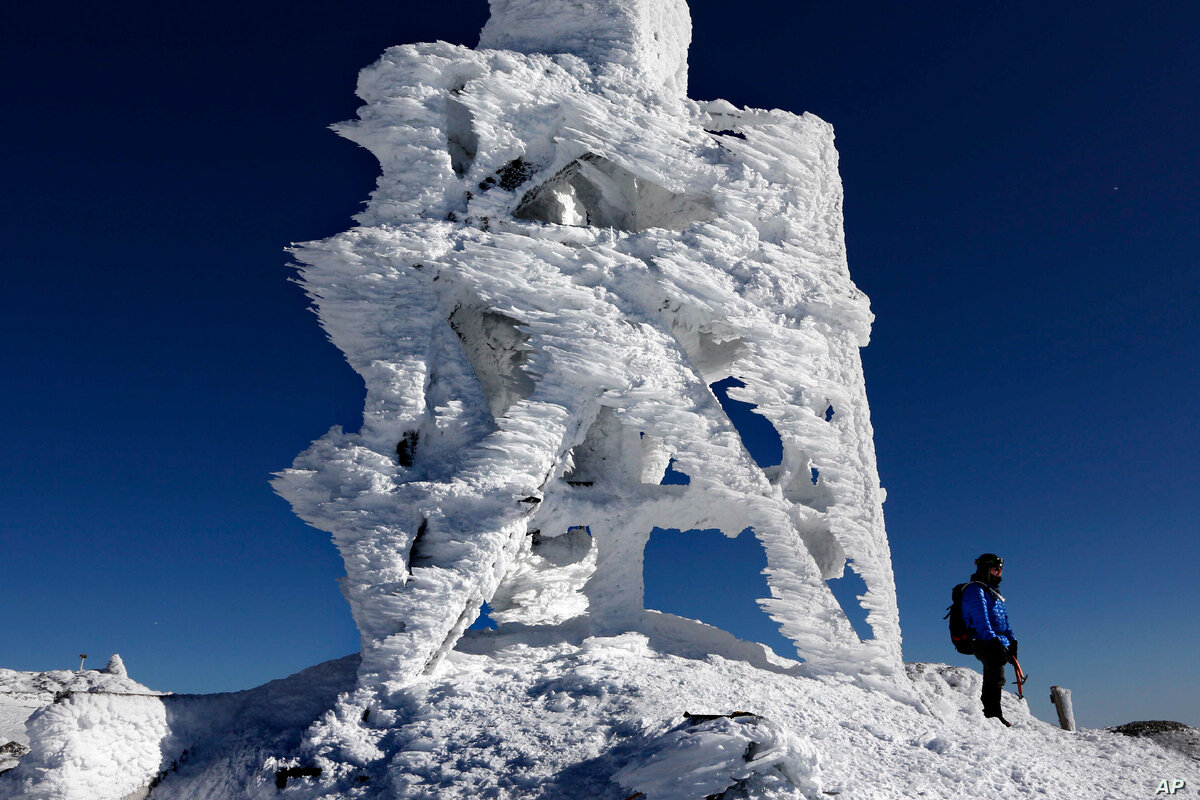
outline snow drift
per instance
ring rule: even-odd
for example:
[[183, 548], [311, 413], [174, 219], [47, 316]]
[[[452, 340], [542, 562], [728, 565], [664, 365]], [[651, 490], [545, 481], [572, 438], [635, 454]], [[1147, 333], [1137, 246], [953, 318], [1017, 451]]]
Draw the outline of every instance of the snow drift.
[[[1194, 776], [1196, 759], [1150, 740], [1103, 731], [1066, 732], [1031, 717], [1023, 702], [1006, 692], [1003, 700], [1012, 730], [981, 717], [978, 672], [944, 665], [908, 664], [906, 680], [918, 704], [914, 705], [847, 679], [805, 677], [804, 667], [694, 622], [654, 614], [648, 632], [592, 637], [579, 622], [520, 631], [468, 632], [433, 672], [405, 689], [383, 736], [374, 737], [371, 726], [357, 727], [357, 763], [334, 764], [319, 755], [328, 735], [347, 741], [333, 700], [356, 685], [357, 656], [331, 662], [250, 691], [221, 695], [132, 698], [91, 728], [61, 726], [57, 738], [36, 738], [18, 770], [0, 776], [0, 798], [72, 800], [241, 800], [398, 797], [408, 800], [564, 800], [613, 800], [641, 793], [647, 798], [701, 800], [707, 791], [728, 798], [887, 800], [902, 798], [1008, 800], [1023, 796], [1072, 797], [1105, 800], [1152, 797], [1159, 780]], [[148, 768], [98, 735], [150, 729], [165, 719], [170, 732], [158, 742], [159, 761]], [[39, 783], [25, 782], [58, 751], [84, 752], [89, 741], [93, 773], [39, 773]], [[127, 765], [126, 783], [106, 784], [96, 776], [112, 774], [105, 762]]]

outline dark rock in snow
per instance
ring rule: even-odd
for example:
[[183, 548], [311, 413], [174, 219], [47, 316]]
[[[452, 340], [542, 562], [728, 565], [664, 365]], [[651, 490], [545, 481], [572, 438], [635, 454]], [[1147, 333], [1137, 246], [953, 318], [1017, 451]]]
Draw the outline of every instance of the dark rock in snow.
[[1200, 761], [1200, 730], [1180, 722], [1163, 720], [1149, 720], [1145, 721], [1137, 721], [1109, 728], [1109, 732], [1118, 733], [1130, 737], [1147, 738], [1166, 748], [1183, 754], [1196, 761]]

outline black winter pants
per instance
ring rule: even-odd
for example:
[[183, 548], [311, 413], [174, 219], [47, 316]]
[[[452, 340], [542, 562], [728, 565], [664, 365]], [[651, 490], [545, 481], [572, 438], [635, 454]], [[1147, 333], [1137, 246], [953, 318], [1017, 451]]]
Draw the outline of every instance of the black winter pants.
[[983, 663], [983, 687], [1000, 687], [1006, 684], [1005, 667], [1008, 661], [1008, 653], [998, 638], [985, 641], [975, 640], [972, 645], [975, 657]]
[[986, 641], [973, 641], [974, 656], [983, 663], [983, 676], [981, 698], [985, 717], [999, 717], [1003, 720], [1001, 702], [1001, 687], [1006, 683], [1005, 668], [1008, 658], [1007, 651], [997, 638]]

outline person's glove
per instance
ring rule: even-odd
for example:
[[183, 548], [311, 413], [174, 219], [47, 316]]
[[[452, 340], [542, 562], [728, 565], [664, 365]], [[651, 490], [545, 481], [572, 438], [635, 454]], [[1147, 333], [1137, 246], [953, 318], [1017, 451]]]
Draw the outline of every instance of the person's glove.
[[997, 636], [989, 640], [985, 640], [982, 644], [986, 649], [990, 655], [990, 660], [1003, 662], [1007, 662], [1008, 658], [1008, 650], [1004, 643], [1003, 637]]
[[1008, 648], [1008, 655], [1010, 659], [1016, 659], [1018, 651], [1018, 643], [1016, 639], [1011, 639]]

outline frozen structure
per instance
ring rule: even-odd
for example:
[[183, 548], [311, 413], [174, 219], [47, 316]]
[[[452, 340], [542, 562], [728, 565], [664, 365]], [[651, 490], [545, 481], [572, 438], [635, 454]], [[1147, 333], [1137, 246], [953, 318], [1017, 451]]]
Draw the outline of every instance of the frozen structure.
[[[359, 434], [333, 429], [276, 478], [275, 486], [306, 522], [331, 534], [347, 567], [343, 588], [361, 633], [363, 697], [386, 697], [436, 666], [488, 602], [500, 625], [548, 626], [581, 616], [596, 634], [638, 630], [643, 618], [642, 550], [654, 526], [753, 533], [765, 549], [770, 597], [759, 601], [811, 670], [887, 676], [901, 672], [900, 630], [859, 351], [867, 342], [872, 314], [848, 274], [842, 227], [842, 194], [831, 127], [812, 115], [738, 108], [726, 101], [696, 102], [685, 97], [690, 20], [685, 0], [494, 0], [477, 50], [441, 43], [394, 47], [359, 76], [360, 118], [336, 129], [377, 156], [384, 171], [356, 229], [295, 249], [302, 281], [326, 331], [367, 385], [364, 425]], [[732, 376], [742, 385], [729, 394], [756, 407], [782, 439], [783, 463], [763, 469], [751, 457], [709, 386]], [[863, 578], [871, 638], [861, 642], [826, 583], [848, 565]], [[691, 479], [687, 485], [661, 485], [668, 464]]]
[[[689, 101], [685, 95], [689, 19], [683, 0], [495, 0], [479, 51], [443, 44], [396, 47], [361, 75], [362, 119], [339, 130], [378, 154], [385, 172], [358, 229], [296, 250], [303, 279], [327, 331], [368, 384], [364, 428], [355, 435], [332, 430], [278, 477], [276, 487], [308, 522], [331, 533], [347, 565], [343, 588], [362, 633], [362, 651], [250, 690], [210, 695], [162, 695], [130, 680], [116, 656], [103, 673], [0, 673], [0, 800], [516, 799], [554, 800], [877, 797], [1006, 798], [1035, 793], [1128, 797], [1145, 790], [1145, 763], [1159, 764], [1161, 774], [1187, 774], [1188, 757], [1112, 733], [1068, 733], [1033, 719], [1023, 701], [1005, 694], [1005, 714], [1017, 729], [989, 729], [978, 713], [979, 673], [958, 667], [900, 664], [900, 633], [858, 351], [867, 339], [871, 313], [847, 275], [833, 133], [817, 118]], [[788, 661], [709, 627], [642, 608], [641, 551], [655, 525], [756, 536], [767, 555], [770, 596], [761, 602], [806, 663]], [[751, 458], [710, 387], [731, 377], [783, 440], [783, 462], [763, 469]], [[860, 642], [825, 582], [848, 565], [863, 577], [871, 638]], [[487, 600], [499, 629], [462, 635]], [[688, 485], [662, 485], [670, 464], [690, 477]]]

